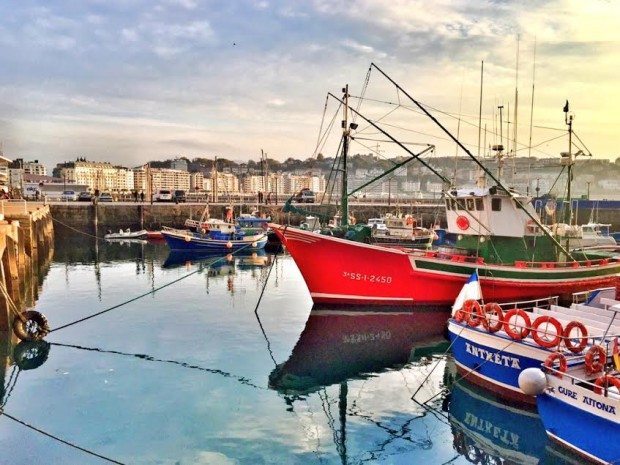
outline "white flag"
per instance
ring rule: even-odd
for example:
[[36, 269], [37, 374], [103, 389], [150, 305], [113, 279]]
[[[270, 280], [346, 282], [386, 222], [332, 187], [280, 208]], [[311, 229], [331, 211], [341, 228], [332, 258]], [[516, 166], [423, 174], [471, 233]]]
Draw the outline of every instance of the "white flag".
[[453, 305], [452, 310], [452, 316], [457, 310], [461, 309], [465, 301], [470, 299], [474, 300], [478, 300], [482, 299], [482, 294], [480, 285], [478, 277], [477, 269], [470, 277], [461, 290], [456, 299]]

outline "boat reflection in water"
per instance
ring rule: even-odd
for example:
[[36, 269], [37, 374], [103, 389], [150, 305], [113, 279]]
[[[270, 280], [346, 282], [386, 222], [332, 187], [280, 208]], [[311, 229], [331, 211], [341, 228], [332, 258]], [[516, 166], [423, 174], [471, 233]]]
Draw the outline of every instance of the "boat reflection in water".
[[548, 440], [542, 422], [535, 410], [512, 406], [461, 378], [452, 387], [448, 405], [449, 419], [452, 426], [454, 449], [470, 463], [479, 464], [510, 465], [568, 464], [580, 463], [578, 458], [564, 453], [559, 456]]
[[447, 342], [441, 338], [426, 338], [420, 335], [418, 327], [415, 323], [418, 315], [414, 312], [396, 311], [390, 312], [367, 311], [361, 312], [320, 308], [314, 307], [311, 312], [304, 329], [288, 360], [276, 367], [269, 377], [269, 386], [279, 391], [305, 393], [352, 378], [363, 378], [367, 375], [404, 365], [419, 356], [447, 348]]
[[182, 251], [171, 250], [168, 255], [163, 264], [163, 268], [173, 268], [195, 264], [201, 266], [205, 266], [221, 268], [227, 265], [234, 266], [236, 263], [241, 269], [245, 268], [260, 267], [265, 266], [271, 263], [271, 258], [264, 250], [250, 251], [242, 251], [226, 255], [220, 252]]

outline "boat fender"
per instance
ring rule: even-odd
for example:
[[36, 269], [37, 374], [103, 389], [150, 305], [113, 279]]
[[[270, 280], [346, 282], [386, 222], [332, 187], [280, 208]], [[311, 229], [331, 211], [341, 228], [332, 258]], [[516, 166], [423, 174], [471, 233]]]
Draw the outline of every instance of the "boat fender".
[[[545, 348], [552, 348], [558, 346], [562, 339], [564, 331], [560, 322], [556, 319], [550, 316], [541, 316], [536, 318], [532, 325], [531, 336], [538, 345]], [[553, 326], [556, 332], [549, 332], [549, 325]], [[538, 330], [543, 324], [544, 326], [544, 330]]]
[[596, 379], [595, 384], [594, 392], [597, 394], [602, 394], [604, 389], [615, 387], [616, 389], [620, 390], [620, 379], [610, 375], [603, 375]]
[[[531, 321], [528, 315], [524, 310], [518, 308], [514, 308], [505, 313], [504, 318], [504, 323], [503, 328], [507, 335], [516, 340], [520, 340], [526, 337], [530, 333]], [[514, 317], [520, 317], [524, 321], [524, 325], [512, 324], [511, 322]]]
[[190, 242], [191, 240], [191, 236], [187, 235], [186, 236], [185, 234], [184, 239], [186, 242]]
[[[558, 378], [562, 379], [562, 374], [567, 371], [567, 359], [561, 352], [556, 352], [549, 355], [546, 359], [544, 363], [545, 368], [553, 369], [556, 370], [552, 372], [553, 375], [558, 377]], [[556, 360], [559, 364], [557, 368], [555, 366]]]
[[476, 300], [472, 299], [467, 299], [463, 304], [462, 310], [463, 314], [463, 321], [469, 324], [471, 314], [480, 310], [480, 304]]
[[50, 330], [48, 322], [46, 318], [41, 312], [30, 310], [22, 313], [16, 317], [13, 323], [13, 329], [16, 336], [20, 339], [30, 341], [41, 340], [48, 334]]
[[233, 245], [231, 241], [229, 241], [226, 243], [226, 247], [229, 249], [233, 247]]
[[[565, 345], [568, 350], [576, 354], [581, 353], [587, 344], [588, 332], [584, 324], [580, 322], [576, 321], [571, 321], [565, 327], [563, 336]], [[579, 329], [580, 335], [576, 338], [579, 342], [575, 345], [573, 338], [571, 338], [571, 333], [573, 329]]]
[[253, 244], [251, 244], [253, 248], [256, 248], [257, 246], [257, 242], [255, 241], [253, 242], [251, 243]]
[[206, 232], [206, 229], [202, 228], [201, 231], [202, 234], [206, 234], [207, 230]]
[[604, 367], [606, 360], [606, 351], [602, 346], [598, 345], [593, 345], [586, 353], [585, 358], [584, 363], [585, 361], [586, 371], [590, 374], [597, 373], [602, 371]]
[[518, 377], [518, 383], [519, 387], [526, 395], [535, 396], [540, 394], [547, 388], [547, 380], [545, 375], [540, 368], [531, 367], [523, 370]]
[[[485, 329], [490, 332], [494, 333], [498, 331], [502, 328], [504, 321], [504, 317], [503, 312], [499, 304], [495, 303], [488, 303], [483, 306], [484, 318], [481, 323]], [[496, 317], [497, 321], [493, 324], [491, 317]]]

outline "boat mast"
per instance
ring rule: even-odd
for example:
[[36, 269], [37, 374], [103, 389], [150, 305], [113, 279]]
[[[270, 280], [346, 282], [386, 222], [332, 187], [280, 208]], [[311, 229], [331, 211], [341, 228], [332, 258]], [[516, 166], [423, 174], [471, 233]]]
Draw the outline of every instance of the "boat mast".
[[500, 139], [500, 143], [497, 149], [497, 161], [498, 165], [497, 170], [497, 176], [500, 180], [502, 176], [503, 160], [503, 152], [504, 148], [503, 141], [503, 111], [504, 105], [498, 105], [499, 115]]
[[342, 156], [342, 167], [341, 200], [341, 225], [346, 226], [348, 225], [349, 212], [348, 209], [348, 196], [347, 173], [347, 160], [350, 137], [350, 130], [348, 122], [348, 107], [349, 109], [348, 100], [349, 96], [348, 89], [348, 84], [342, 89], [344, 94], [343, 99], [344, 103], [343, 108], [343, 116], [342, 125], [343, 133]]
[[528, 189], [531, 177], [531, 158], [532, 140], [533, 118], [534, 103], [535, 89], [535, 80], [536, 58], [536, 40], [535, 38], [534, 47], [533, 58], [532, 81], [531, 107], [530, 116], [529, 140], [528, 145], [528, 168], [528, 185]]
[[[481, 62], [480, 89], [479, 108], [479, 116], [478, 139], [478, 148], [477, 155], [480, 159], [481, 149], [481, 139], [482, 125], [481, 121], [482, 115], [483, 88], [484, 63], [484, 59]], [[476, 183], [478, 187], [484, 187], [485, 183], [484, 173], [478, 168], [477, 182]], [[486, 124], [485, 126], [485, 146], [486, 144]]]
[[517, 36], [516, 64], [515, 83], [515, 99], [514, 108], [513, 141], [513, 156], [516, 156], [517, 149], [518, 129], [518, 90], [519, 68], [519, 54], [520, 36], [518, 33]]
[[568, 208], [565, 209], [565, 223], [569, 225], [571, 224], [573, 216], [571, 194], [572, 172], [573, 165], [574, 163], [572, 155], [572, 129], [573, 115], [569, 113], [569, 102], [567, 100], [563, 110], [565, 114], [565, 123], [568, 127], [568, 153], [563, 158], [563, 164], [567, 166], [567, 194]]

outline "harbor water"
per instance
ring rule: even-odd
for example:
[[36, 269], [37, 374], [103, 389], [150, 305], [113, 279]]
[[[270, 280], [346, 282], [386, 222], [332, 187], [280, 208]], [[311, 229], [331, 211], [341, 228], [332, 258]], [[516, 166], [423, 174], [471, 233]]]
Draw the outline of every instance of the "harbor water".
[[[38, 346], [11, 343], [4, 372], [0, 442], [4, 463], [23, 464], [176, 464], [524, 464], [581, 463], [548, 442], [536, 413], [510, 406], [462, 380], [458, 381], [445, 339], [427, 339], [416, 333], [415, 315], [404, 310], [363, 312], [346, 309], [314, 308], [303, 280], [293, 260], [285, 254], [276, 256], [266, 253], [231, 256], [215, 261], [218, 256], [196, 258], [170, 254], [165, 244], [138, 242], [107, 243], [81, 235], [58, 231], [52, 265], [44, 278], [35, 309], [45, 314], [54, 330]], [[75, 325], [60, 327], [144, 294], [141, 298]]]

